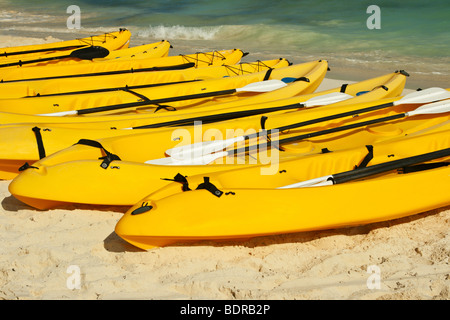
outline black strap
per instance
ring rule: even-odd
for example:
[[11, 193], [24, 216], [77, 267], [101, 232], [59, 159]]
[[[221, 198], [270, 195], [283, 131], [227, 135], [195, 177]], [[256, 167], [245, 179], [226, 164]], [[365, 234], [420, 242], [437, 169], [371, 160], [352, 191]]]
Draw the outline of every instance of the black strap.
[[310, 81], [310, 79], [306, 77], [300, 77], [296, 79], [292, 82], [302, 81], [307, 82], [309, 83]]
[[218, 197], [221, 197], [223, 193], [224, 192], [220, 190], [209, 181], [209, 177], [204, 177], [204, 182], [199, 185], [196, 190], [203, 189], [205, 189], [212, 193], [214, 195]]
[[19, 168], [18, 171], [20, 171], [20, 172], [25, 170], [29, 168], [39, 169], [37, 168], [39, 167], [32, 166], [27, 163], [29, 162], [27, 162]]
[[36, 126], [32, 128], [32, 130], [34, 133], [36, 138], [39, 155], [39, 159], [46, 157], [46, 154], [45, 149], [43, 143], [42, 136], [40, 132], [41, 129], [38, 127]]
[[353, 169], [363, 168], [367, 167], [368, 163], [373, 159], [373, 146], [371, 145], [366, 145], [366, 147], [368, 150], [368, 154], [366, 155], [362, 161], [359, 166], [355, 166], [355, 168]]
[[[268, 134], [267, 135], [267, 130], [265, 128], [265, 124], [268, 118], [267, 116], [262, 116], [260, 121], [261, 127], [264, 131], [261, 135], [265, 136], [268, 142], [271, 142], [271, 140]], [[278, 144], [276, 143], [272, 144], [272, 145], [280, 151], [286, 151]]]
[[381, 86], [377, 86], [372, 89], [372, 91], [378, 88], [381, 88], [385, 90], [385, 91], [389, 91], [389, 88], [388, 87], [384, 85], [379, 85]]
[[266, 73], [264, 77], [263, 81], [269, 80], [271, 74], [273, 70], [273, 68], [269, 68]]
[[343, 84], [340, 89], [341, 94], [342, 93], [345, 93], [346, 89], [348, 85], [349, 84]]
[[147, 97], [132, 90], [131, 90], [127, 87], [126, 87], [122, 90], [124, 91], [134, 95], [138, 97], [144, 101], [149, 101], [151, 100]]
[[435, 163], [427, 163], [410, 166], [407, 166], [399, 169], [398, 172], [404, 174], [422, 171], [438, 168], [450, 165], [450, 162], [437, 162]]
[[270, 141], [270, 137], [268, 136], [266, 132], [267, 132], [266, 127], [265, 129], [265, 124], [268, 118], [267, 116], [262, 116], [260, 120], [260, 124], [263, 131], [264, 132], [260, 135], [264, 135], [268, 141]]
[[267, 116], [262, 116], [260, 121], [261, 127], [265, 132], [266, 128], [265, 130], [265, 124], [268, 118]]
[[157, 107], [154, 112], [155, 113], [160, 110], [163, 109], [167, 111], [176, 111], [176, 108], [172, 106], [166, 105], [161, 105], [157, 104], [156, 103]]
[[188, 182], [185, 175], [184, 177], [182, 174], [178, 173], [173, 179], [163, 178], [161, 178], [161, 180], [172, 181], [177, 182], [182, 184], [182, 190], [184, 191], [188, 191], [192, 190], [189, 188]]
[[122, 159], [116, 155], [106, 150], [98, 141], [86, 139], [81, 139], [75, 144], [79, 144], [94, 147], [103, 150], [106, 155], [107, 156], [101, 157], [98, 159], [103, 161], [100, 166], [104, 169], [107, 169], [109, 165], [112, 161], [116, 160], [120, 161]]

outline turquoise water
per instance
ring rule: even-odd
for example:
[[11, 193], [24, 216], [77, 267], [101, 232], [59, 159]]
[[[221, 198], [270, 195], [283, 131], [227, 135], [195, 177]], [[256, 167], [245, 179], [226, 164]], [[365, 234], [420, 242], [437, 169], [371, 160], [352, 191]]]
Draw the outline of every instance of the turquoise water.
[[[92, 33], [125, 27], [133, 33], [133, 44], [140, 44], [154, 40], [167, 39], [180, 51], [218, 49], [237, 47], [252, 54], [247, 58], [269, 58], [282, 56], [298, 62], [317, 57], [328, 60], [340, 69], [357, 69], [380, 70], [405, 69], [423, 77], [436, 79], [441, 83], [449, 80], [450, 74], [450, 0], [417, 1], [355, 0], [343, 1], [321, 0], [270, 1], [230, 0], [225, 1], [209, 0], [182, 1], [178, 0], [133, 0], [67, 1], [46, 0], [40, 1], [20, 0], [10, 1], [0, 0], [0, 25], [2, 32], [40, 32], [65, 34], [69, 36], [75, 32], [66, 28], [67, 10], [68, 5], [77, 4], [81, 10], [81, 29], [78, 33]], [[368, 5], [376, 4], [380, 8], [381, 28], [372, 30], [367, 28], [366, 21], [371, 15], [366, 12]]]

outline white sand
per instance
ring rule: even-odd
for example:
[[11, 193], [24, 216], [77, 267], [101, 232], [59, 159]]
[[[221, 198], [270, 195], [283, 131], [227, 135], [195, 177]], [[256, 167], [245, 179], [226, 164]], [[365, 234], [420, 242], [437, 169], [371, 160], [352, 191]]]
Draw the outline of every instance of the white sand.
[[[450, 235], [449, 230], [450, 208], [445, 208], [393, 221], [337, 230], [294, 234], [257, 238], [248, 241], [219, 243], [209, 242], [161, 248], [145, 252], [130, 245], [114, 234], [114, 226], [123, 213], [124, 208], [75, 205], [48, 211], [38, 211], [23, 204], [10, 195], [7, 188], [10, 181], [0, 181], [0, 299], [298, 299], [450, 299]], [[72, 287], [76, 273], [66, 273], [74, 265], [80, 272], [80, 289]], [[319, 90], [340, 85], [346, 81], [326, 79]], [[368, 288], [367, 281], [379, 276], [381, 288]], [[376, 266], [379, 274], [367, 273], [369, 266]]]
[[[141, 251], [122, 240], [114, 232], [114, 226], [123, 214], [115, 207], [106, 208], [72, 205], [66, 208], [40, 212], [22, 204], [7, 192], [8, 181], [1, 181], [0, 186], [0, 240], [2, 244], [0, 259], [0, 298], [7, 299], [305, 299], [449, 299], [450, 275], [449, 261], [450, 247], [449, 223], [450, 219], [450, 207], [393, 221], [337, 230], [256, 238], [245, 242], [206, 242]], [[367, 273], [368, 267], [373, 265], [379, 267], [380, 289], [369, 289], [366, 284], [371, 274]], [[66, 273], [71, 265], [79, 266], [81, 289], [69, 289], [66, 282], [76, 273]]]

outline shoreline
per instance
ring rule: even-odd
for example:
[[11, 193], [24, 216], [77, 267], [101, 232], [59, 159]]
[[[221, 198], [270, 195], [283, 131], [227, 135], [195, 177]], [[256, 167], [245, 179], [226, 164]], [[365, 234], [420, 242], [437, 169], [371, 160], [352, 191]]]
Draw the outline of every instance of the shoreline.
[[[409, 300], [450, 299], [450, 276], [448, 266], [450, 239], [449, 229], [450, 207], [442, 208], [400, 219], [349, 228], [261, 237], [243, 241], [205, 242], [160, 248], [145, 252], [130, 245], [115, 234], [114, 227], [124, 212], [124, 207], [105, 207], [74, 204], [46, 211], [39, 211], [17, 201], [8, 191], [9, 181], [0, 181], [0, 237], [3, 252], [0, 256], [0, 300], [69, 300], [145, 299], [168, 300], [321, 300], [329, 299], [370, 300], [374, 299]], [[318, 89], [323, 90], [356, 80], [339, 80], [339, 73], [332, 70]], [[370, 266], [376, 266], [380, 269], [381, 289], [371, 289], [367, 286]], [[71, 288], [69, 283], [74, 265], [80, 272], [80, 288]], [[19, 38], [3, 34], [0, 39], [7, 37], [15, 45], [44, 38]], [[171, 54], [188, 49], [179, 44]], [[265, 58], [249, 55], [245, 61]], [[376, 69], [377, 76], [384, 73]]]

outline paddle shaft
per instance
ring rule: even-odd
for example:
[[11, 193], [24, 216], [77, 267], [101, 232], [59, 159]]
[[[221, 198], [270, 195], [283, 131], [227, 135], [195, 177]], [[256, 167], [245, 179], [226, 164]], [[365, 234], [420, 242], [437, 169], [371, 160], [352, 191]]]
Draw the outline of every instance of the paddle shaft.
[[20, 60], [16, 62], [4, 64], [0, 64], [0, 68], [16, 66], [22, 66], [26, 64], [30, 64], [49, 61], [58, 60], [68, 58], [74, 58], [82, 60], [91, 60], [97, 58], [103, 58], [109, 55], [109, 50], [105, 48], [98, 46], [92, 46], [74, 50], [70, 54], [61, 56], [52, 57], [35, 59], [31, 60], [26, 60], [24, 61]]
[[58, 51], [76, 49], [81, 48], [86, 46], [84, 45], [79, 45], [77, 46], [69, 46], [50, 48], [44, 49], [40, 49], [24, 51], [6, 52], [0, 54], [0, 57], [7, 57], [17, 55], [28, 54], [44, 52]]
[[97, 107], [77, 110], [75, 112], [79, 115], [95, 113], [109, 111], [118, 110], [127, 108], [138, 107], [149, 105], [157, 105], [161, 103], [166, 103], [204, 98], [206, 98], [224, 95], [229, 95], [238, 92], [247, 91], [244, 86], [243, 88], [233, 89], [229, 89], [217, 91], [194, 94], [181, 96], [177, 96], [158, 99], [152, 100], [148, 99], [144, 101], [106, 106]]
[[[276, 128], [267, 131], [264, 124], [268, 117], [261, 117], [261, 126], [264, 131], [244, 136], [237, 137], [233, 139], [229, 139], [225, 141], [221, 140], [214, 143], [207, 143], [208, 147], [207, 148], [208, 152], [214, 152], [227, 147], [229, 145], [239, 141], [248, 140], [263, 135], [267, 136], [275, 131], [283, 131], [331, 120], [354, 115], [358, 115], [362, 113], [374, 111], [385, 108], [401, 104], [416, 103], [424, 103], [436, 100], [440, 100], [450, 98], [449, 92], [441, 88], [431, 88], [409, 94], [405, 96], [400, 100], [346, 112], [309, 120], [284, 126]], [[429, 112], [441, 112], [435, 107], [442, 108], [443, 105], [436, 102], [423, 106], [426, 108], [432, 107], [433, 111], [428, 109]], [[171, 149], [169, 154], [179, 152], [186, 152], [186, 149], [192, 147], [187, 146]], [[422, 107], [415, 110], [415, 113], [424, 111]], [[202, 148], [201, 144], [196, 144], [195, 150]], [[308, 107], [308, 101], [304, 103]], [[309, 100], [310, 104], [314, 98]]]
[[202, 98], [211, 97], [219, 95], [224, 95], [236, 93], [236, 89], [232, 89], [230, 90], [225, 90], [207, 93], [196, 94], [181, 96], [164, 98], [160, 99], [129, 103], [121, 104], [106, 106], [97, 107], [85, 109], [77, 110], [77, 114], [79, 115], [95, 113], [109, 111], [118, 110], [127, 108], [138, 107], [149, 105], [156, 105], [162, 103], [168, 103], [172, 102], [188, 100]]
[[140, 129], [157, 128], [170, 126], [193, 125], [195, 122], [200, 121], [204, 124], [233, 119], [256, 115], [263, 113], [267, 113], [286, 110], [298, 109], [304, 107], [302, 104], [297, 103], [289, 105], [281, 106], [277, 107], [263, 108], [251, 110], [247, 110], [225, 113], [204, 116], [191, 118], [181, 119], [177, 120], [158, 123], [153, 124], [134, 127], [131, 129]]
[[[403, 118], [407, 116], [405, 113], [390, 116], [358, 123], [353, 124], [335, 128], [328, 129], [324, 130], [301, 135], [287, 138], [276, 141], [269, 141], [263, 145], [266, 148], [271, 147], [273, 144], [278, 145], [289, 143], [301, 140], [319, 136], [353, 129], [382, 122], [395, 120]], [[258, 148], [260, 144], [256, 145], [248, 146], [232, 150], [230, 150], [229, 154], [237, 154], [243, 152], [248, 152]]]
[[49, 61], [62, 59], [67, 58], [71, 58], [71, 56], [69, 55], [65, 55], [63, 56], [53, 57], [37, 59], [33, 60], [22, 61], [20, 60], [16, 62], [11, 63], [3, 64], [0, 65], [0, 68], [10, 67], [17, 66], [21, 66], [27, 64], [31, 64], [36, 63]]
[[[255, 109], [251, 110], [247, 110], [225, 113], [209, 115], [205, 116], [182, 119], [158, 123], [153, 124], [134, 127], [131, 129], [140, 129], [157, 128], [171, 126], [177, 126], [194, 125], [195, 122], [200, 121], [204, 124], [234, 119], [266, 113], [289, 110], [305, 108], [307, 106], [305, 102], [301, 103], [296, 103], [288, 105], [273, 107]], [[377, 106], [377, 107], [381, 108], [381, 106], [388, 107], [388, 104]]]
[[362, 113], [365, 113], [382, 109], [390, 107], [394, 105], [392, 102], [390, 103], [382, 104], [378, 105], [342, 113], [323, 117], [309, 120], [289, 125], [283, 126], [274, 129], [266, 130], [268, 131], [259, 132], [245, 136], [245, 139], [249, 139], [256, 138], [262, 135], [267, 135], [271, 134], [275, 131], [278, 132], [288, 130], [318, 123], [337, 119]]
[[105, 76], [114, 75], [143, 72], [165, 71], [178, 70], [182, 70], [190, 68], [195, 67], [195, 63], [191, 62], [190, 63], [186, 63], [178, 65], [170, 66], [165, 66], [145, 68], [135, 69], [131, 68], [131, 69], [112, 71], [93, 73], [78, 74], [57, 76], [52, 77], [32, 78], [28, 79], [6, 80], [1, 79], [0, 83], [9, 83], [29, 81], [39, 81], [60, 79], [75, 78], [87, 77], [96, 76]]
[[[80, 91], [76, 91], [56, 93], [50, 94], [38, 94], [39, 97], [59, 96], [70, 95], [84, 94], [97, 93], [106, 92], [123, 91], [148, 88], [175, 84], [195, 82], [201, 81], [203, 80], [194, 79], [196, 80], [190, 80], [173, 82], [159, 83], [148, 84], [144, 85], [128, 86], [110, 88], [96, 89]], [[28, 96], [25, 98], [31, 98], [37, 96]]]
[[334, 184], [339, 184], [351, 181], [386, 172], [408, 166], [445, 157], [450, 156], [450, 148], [440, 150], [420, 155], [406, 158], [362, 168], [357, 169], [332, 175], [331, 179]]

